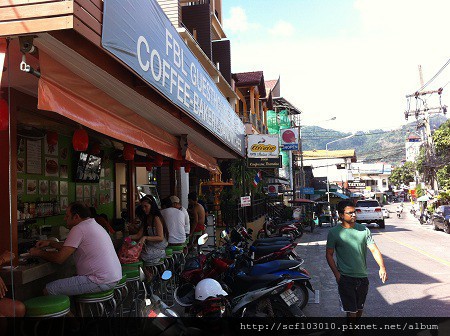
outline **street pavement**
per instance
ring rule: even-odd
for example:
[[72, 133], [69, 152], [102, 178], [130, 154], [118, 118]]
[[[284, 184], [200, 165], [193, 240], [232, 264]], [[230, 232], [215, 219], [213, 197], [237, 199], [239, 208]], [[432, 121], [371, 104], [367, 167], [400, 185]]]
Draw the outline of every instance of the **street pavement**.
[[[380, 229], [374, 224], [370, 230], [384, 258], [389, 278], [384, 285], [380, 280], [378, 274], [378, 266], [369, 250], [367, 254], [367, 261], [370, 285], [365, 308], [364, 316], [450, 316], [450, 248], [450, 236], [441, 231], [433, 231], [431, 225], [420, 225], [419, 221], [409, 213], [410, 207], [406, 203], [402, 218], [397, 218], [395, 210], [397, 203], [386, 206], [390, 211], [391, 218], [386, 219], [386, 229]], [[303, 265], [312, 277], [311, 283], [315, 289], [319, 290], [319, 298], [310, 297], [310, 303], [302, 310], [307, 317], [341, 317], [346, 315], [340, 309], [336, 281], [326, 261], [325, 254], [326, 240], [330, 225], [315, 228], [313, 234], [306, 230], [305, 234], [297, 241], [300, 245], [295, 249], [305, 261]]]

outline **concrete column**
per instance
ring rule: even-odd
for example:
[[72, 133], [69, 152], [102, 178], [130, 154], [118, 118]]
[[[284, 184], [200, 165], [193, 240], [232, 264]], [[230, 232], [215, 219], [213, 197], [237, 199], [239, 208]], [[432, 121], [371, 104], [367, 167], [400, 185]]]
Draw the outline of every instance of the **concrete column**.
[[189, 173], [185, 173], [184, 171], [184, 167], [183, 166], [180, 170], [180, 198], [182, 206], [187, 209], [188, 207], [188, 202], [189, 184]]

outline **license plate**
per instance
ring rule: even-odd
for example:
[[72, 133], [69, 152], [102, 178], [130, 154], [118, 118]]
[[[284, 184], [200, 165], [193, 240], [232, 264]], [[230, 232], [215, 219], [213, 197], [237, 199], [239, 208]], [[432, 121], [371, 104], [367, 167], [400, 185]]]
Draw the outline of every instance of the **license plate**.
[[298, 301], [298, 299], [295, 294], [292, 290], [288, 289], [280, 294], [280, 296], [288, 306], [290, 306], [296, 302]]

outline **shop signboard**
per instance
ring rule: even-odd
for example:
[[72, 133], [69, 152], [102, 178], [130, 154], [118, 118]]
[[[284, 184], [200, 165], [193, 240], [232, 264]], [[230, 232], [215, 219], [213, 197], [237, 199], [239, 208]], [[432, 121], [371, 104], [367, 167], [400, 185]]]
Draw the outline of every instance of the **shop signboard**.
[[366, 189], [366, 186], [364, 181], [356, 180], [348, 180], [348, 188], [351, 189]]
[[284, 150], [299, 150], [299, 128], [297, 127], [297, 128], [280, 129], [281, 145], [281, 149]]
[[247, 161], [247, 167], [250, 168], [281, 168], [282, 166], [282, 161], [281, 156], [279, 156], [275, 158], [248, 158]]
[[249, 196], [244, 196], [242, 197], [241, 198], [241, 207], [246, 207], [251, 206], [251, 197]]
[[315, 191], [314, 188], [306, 187], [302, 188], [300, 188], [300, 192], [301, 194], [310, 195], [314, 195]]
[[247, 158], [278, 158], [279, 154], [279, 144], [278, 135], [259, 134], [247, 135]]
[[245, 152], [244, 138], [245, 130], [244, 125], [227, 100], [221, 93], [213, 80], [185, 43], [156, 0], [104, 0], [102, 40], [102, 46], [116, 57], [134, 70], [139, 76], [172, 102], [187, 113], [229, 147], [244, 156]]
[[267, 188], [268, 194], [268, 196], [273, 197], [278, 196], [278, 185], [268, 185], [268, 190]]

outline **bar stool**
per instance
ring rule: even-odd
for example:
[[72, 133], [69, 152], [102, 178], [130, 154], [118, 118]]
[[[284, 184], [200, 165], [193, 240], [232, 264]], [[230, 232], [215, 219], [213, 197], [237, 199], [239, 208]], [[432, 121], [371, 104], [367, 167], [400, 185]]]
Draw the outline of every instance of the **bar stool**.
[[125, 302], [125, 299], [122, 307], [126, 307], [125, 311], [129, 317], [132, 316], [133, 310], [134, 305], [134, 316], [139, 318], [139, 298], [141, 289], [140, 271], [140, 267], [136, 268], [122, 267], [122, 274], [126, 276], [126, 283], [128, 294]]
[[173, 251], [173, 260], [174, 264], [173, 269], [174, 281], [177, 286], [179, 283], [181, 273], [184, 268], [185, 260], [184, 249], [184, 245], [180, 245], [178, 246], [170, 246], [170, 247]]
[[[40, 335], [42, 334], [37, 332], [40, 324], [40, 322], [44, 319], [63, 317], [70, 312], [70, 300], [68, 296], [64, 295], [52, 295], [48, 296], [41, 296], [27, 300], [23, 303], [26, 307], [26, 317], [33, 318], [37, 319], [37, 320], [33, 327], [34, 331], [34, 335]], [[55, 334], [51, 330], [52, 325], [50, 322], [47, 334], [51, 335]], [[64, 333], [64, 318], [61, 324], [61, 335], [65, 334]], [[25, 327], [23, 323], [21, 326], [22, 330], [22, 334], [26, 334], [23, 329]]]
[[116, 315], [122, 317], [123, 317], [123, 304], [126, 299], [128, 295], [128, 288], [126, 283], [127, 279], [127, 275], [123, 274], [122, 278], [115, 287], [114, 290], [114, 297], [116, 301]]
[[[147, 272], [146, 275], [146, 283], [149, 288], [150, 286], [150, 291], [155, 294], [159, 296], [161, 295], [161, 280], [160, 278], [162, 274], [166, 269], [166, 265], [165, 263], [166, 259], [165, 257], [158, 260], [160, 261], [154, 262], [146, 262], [145, 261], [144, 266]], [[152, 274], [151, 278], [149, 277], [148, 276], [148, 272]]]
[[[114, 288], [109, 290], [100, 292], [92, 293], [88, 293], [76, 296], [75, 297], [75, 301], [78, 306], [78, 313], [80, 317], [88, 317], [86, 316], [96, 317], [111, 316], [115, 311], [116, 307], [116, 303], [114, 297]], [[104, 305], [106, 303], [111, 303], [111, 312], [108, 312]], [[85, 315], [84, 308], [86, 305], [89, 309], [90, 315]], [[98, 314], [94, 314], [94, 307]]]
[[[161, 282], [161, 291], [160, 296], [161, 294], [161, 298], [169, 307], [174, 305], [174, 298], [173, 294], [175, 289], [175, 284], [174, 277], [172, 277], [169, 281], [165, 282]], [[175, 266], [173, 254], [173, 249], [174, 245], [165, 249], [166, 255], [165, 263], [166, 265], [166, 269], [172, 271], [170, 272], [174, 273]]]

